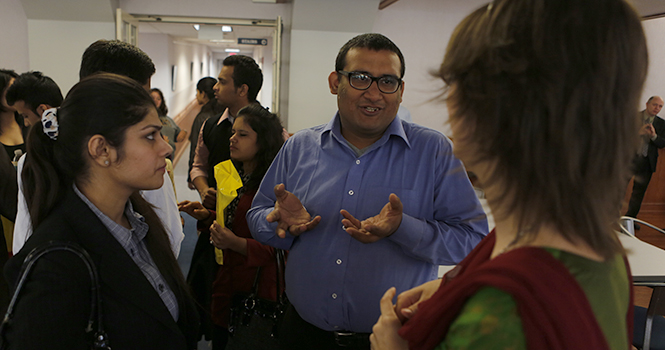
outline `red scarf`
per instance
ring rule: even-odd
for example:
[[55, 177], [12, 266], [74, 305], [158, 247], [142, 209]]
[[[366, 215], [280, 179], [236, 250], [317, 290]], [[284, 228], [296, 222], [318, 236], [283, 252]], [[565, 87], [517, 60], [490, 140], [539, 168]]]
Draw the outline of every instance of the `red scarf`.
[[[516, 302], [526, 340], [527, 348], [540, 350], [551, 349], [610, 349], [584, 292], [564, 265], [542, 248], [529, 247], [519, 248], [489, 260], [495, 243], [495, 234], [493, 230], [455, 269], [446, 274], [439, 290], [428, 300], [420, 304], [417, 314], [400, 329], [399, 334], [408, 341], [410, 349], [423, 350], [433, 349], [443, 341], [452, 322], [456, 319], [466, 300], [483, 287], [490, 286], [510, 294]], [[632, 304], [633, 296], [631, 287], [630, 304], [626, 318], [628, 329], [628, 339], [632, 340], [633, 311]], [[632, 279], [628, 270], [629, 279], [632, 286]]]

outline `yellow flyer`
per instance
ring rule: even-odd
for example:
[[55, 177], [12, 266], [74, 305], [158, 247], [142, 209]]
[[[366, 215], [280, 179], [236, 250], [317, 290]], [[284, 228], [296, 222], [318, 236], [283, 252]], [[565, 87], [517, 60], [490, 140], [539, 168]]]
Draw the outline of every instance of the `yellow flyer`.
[[[217, 190], [216, 211], [217, 215], [216, 220], [223, 228], [224, 226], [225, 210], [230, 203], [237, 197], [237, 190], [243, 186], [242, 181], [236, 169], [231, 160], [226, 160], [214, 166], [214, 174], [217, 185]], [[216, 262], [221, 265], [223, 264], [223, 251], [215, 247]]]

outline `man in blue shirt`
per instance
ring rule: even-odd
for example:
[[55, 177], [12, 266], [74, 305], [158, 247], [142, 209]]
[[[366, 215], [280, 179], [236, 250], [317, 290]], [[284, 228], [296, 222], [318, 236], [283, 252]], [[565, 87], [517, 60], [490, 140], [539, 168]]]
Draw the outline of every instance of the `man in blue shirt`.
[[363, 34], [352, 39], [343, 46], [338, 55], [335, 70], [329, 77], [330, 90], [337, 98], [339, 111], [328, 124], [301, 131], [288, 140], [266, 174], [247, 217], [251, 232], [258, 241], [290, 251], [286, 273], [286, 290], [292, 305], [286, 313], [280, 337], [283, 349], [369, 349], [368, 336], [380, 313], [379, 301], [384, 292], [393, 285], [400, 292], [437, 277], [438, 264], [457, 264], [487, 233], [487, 220], [461, 163], [453, 156], [451, 142], [439, 132], [396, 118], [404, 89], [404, 60], [400, 51], [392, 41], [380, 34]]

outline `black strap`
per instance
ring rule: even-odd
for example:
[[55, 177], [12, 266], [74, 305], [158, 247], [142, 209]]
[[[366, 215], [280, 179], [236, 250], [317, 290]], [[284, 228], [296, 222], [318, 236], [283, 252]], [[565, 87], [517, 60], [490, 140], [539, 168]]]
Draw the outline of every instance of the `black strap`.
[[[276, 260], [276, 302], [283, 302], [282, 297], [284, 292], [282, 288], [284, 273], [285, 264], [284, 263], [284, 251], [280, 249], [274, 248]], [[250, 292], [250, 296], [258, 297], [258, 291], [260, 276], [262, 268], [259, 266], [256, 273], [252, 288]]]
[[74, 243], [68, 242], [57, 242], [51, 241], [35, 248], [27, 255], [23, 263], [15, 290], [0, 327], [0, 338], [2, 341], [1, 349], [6, 348], [6, 342], [4, 338], [4, 332], [6, 325], [10, 323], [13, 316], [13, 310], [23, 287], [27, 281], [29, 275], [38, 259], [51, 252], [58, 251], [68, 251], [79, 257], [85, 264], [87, 268], [91, 282], [91, 310], [88, 322], [85, 331], [89, 334], [93, 332], [93, 325], [97, 320], [97, 329], [94, 334], [91, 348], [97, 350], [111, 350], [108, 338], [103, 326], [103, 318], [101, 292], [99, 280], [95, 265], [88, 253], [81, 247]]

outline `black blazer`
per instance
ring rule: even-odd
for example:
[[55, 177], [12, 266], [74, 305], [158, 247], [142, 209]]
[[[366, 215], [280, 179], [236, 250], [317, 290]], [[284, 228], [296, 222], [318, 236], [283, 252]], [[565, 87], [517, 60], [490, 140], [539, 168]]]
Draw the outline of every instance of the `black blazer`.
[[[100, 279], [103, 307], [103, 321], [112, 349], [196, 349], [198, 320], [194, 305], [189, 297], [179, 297], [179, 318], [177, 324], [157, 293], [131, 258], [91, 210], [72, 190], [61, 203], [36, 230], [18, 254], [9, 260], [4, 271], [10, 286], [15, 286], [22, 263], [28, 253], [34, 248], [49, 241], [75, 242], [87, 251], [96, 265]], [[6, 331], [6, 338], [11, 349], [88, 349], [84, 330], [90, 313], [90, 279], [84, 264], [80, 258], [69, 252], [58, 251], [47, 254], [34, 266], [31, 276], [22, 291], [15, 309], [13, 321]]]
[[658, 149], [665, 147], [665, 120], [661, 119], [660, 117], [656, 116], [652, 124], [656, 132], [657, 136], [655, 140], [651, 140], [649, 143], [647, 156], [652, 172], [656, 171], [657, 162], [658, 158]]

